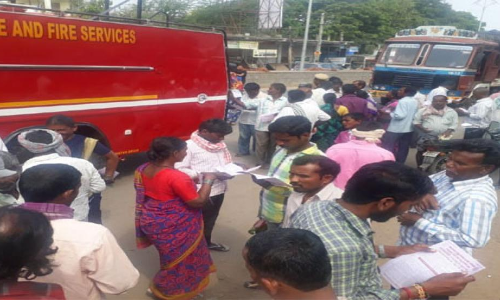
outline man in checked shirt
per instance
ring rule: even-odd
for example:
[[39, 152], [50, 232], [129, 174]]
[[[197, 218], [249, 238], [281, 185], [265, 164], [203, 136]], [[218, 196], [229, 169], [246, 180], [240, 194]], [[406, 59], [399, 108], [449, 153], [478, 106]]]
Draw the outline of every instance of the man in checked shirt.
[[423, 213], [409, 212], [403, 214], [397, 218], [401, 224], [400, 235], [400, 245], [424, 244], [431, 245], [450, 239], [471, 255], [474, 248], [480, 248], [485, 246], [489, 240], [492, 221], [498, 210], [497, 196], [492, 180], [489, 175], [500, 166], [500, 145], [492, 140], [480, 139], [470, 139], [468, 140], [456, 140], [444, 143], [453, 149], [446, 164], [446, 170], [430, 177], [437, 189], [437, 194], [433, 197], [426, 198], [428, 203], [425, 208], [433, 206], [434, 210], [427, 210]]

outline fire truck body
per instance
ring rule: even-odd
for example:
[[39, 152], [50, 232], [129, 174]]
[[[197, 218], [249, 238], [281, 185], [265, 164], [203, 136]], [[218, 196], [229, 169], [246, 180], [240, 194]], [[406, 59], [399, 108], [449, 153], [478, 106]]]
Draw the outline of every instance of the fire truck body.
[[203, 119], [224, 117], [228, 82], [224, 35], [220, 33], [195, 31], [68, 18], [47, 15], [10, 12], [0, 12], [0, 136], [12, 144], [16, 133], [31, 127], [43, 125], [48, 117], [59, 113], [71, 116], [79, 123], [79, 132], [100, 139], [121, 155], [144, 151], [155, 136], [175, 136], [187, 139]]

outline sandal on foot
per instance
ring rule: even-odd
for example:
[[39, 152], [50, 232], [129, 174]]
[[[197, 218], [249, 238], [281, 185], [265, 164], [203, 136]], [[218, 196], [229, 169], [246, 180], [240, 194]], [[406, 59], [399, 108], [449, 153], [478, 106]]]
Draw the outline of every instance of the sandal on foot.
[[209, 246], [208, 244], [208, 249], [211, 250], [222, 252], [227, 252], [231, 249], [229, 247], [219, 243], [214, 243], [212, 242]]
[[259, 284], [257, 282], [253, 281], [247, 281], [244, 283], [244, 287], [250, 289], [255, 289], [259, 288]]

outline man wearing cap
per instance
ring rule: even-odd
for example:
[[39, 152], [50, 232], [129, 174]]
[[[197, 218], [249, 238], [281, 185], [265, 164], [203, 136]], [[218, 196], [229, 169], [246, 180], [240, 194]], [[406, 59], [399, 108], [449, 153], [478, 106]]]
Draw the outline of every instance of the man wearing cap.
[[323, 95], [326, 93], [326, 89], [323, 88], [323, 86], [329, 79], [328, 75], [320, 73], [321, 74], [315, 74], [313, 82], [314, 87], [316, 87], [312, 90], [312, 94], [311, 99], [319, 105], [317, 106], [322, 106], [325, 104], [323, 99]]
[[17, 188], [17, 183], [19, 179], [21, 167], [16, 157], [9, 153], [4, 151], [0, 151], [0, 206], [20, 204], [24, 202]]
[[62, 136], [57, 132], [45, 129], [33, 129], [21, 133], [18, 137], [19, 144], [30, 152], [35, 156], [24, 163], [23, 168], [23, 172], [32, 167], [42, 164], [64, 164], [72, 166], [78, 170], [82, 175], [81, 180], [81, 185], [78, 195], [75, 200], [70, 204], [74, 211], [74, 219], [81, 221], [87, 221], [89, 210], [89, 195], [102, 192], [107, 186], [94, 166], [86, 160], [78, 158], [70, 157], [70, 152], [68, 147], [64, 144]]

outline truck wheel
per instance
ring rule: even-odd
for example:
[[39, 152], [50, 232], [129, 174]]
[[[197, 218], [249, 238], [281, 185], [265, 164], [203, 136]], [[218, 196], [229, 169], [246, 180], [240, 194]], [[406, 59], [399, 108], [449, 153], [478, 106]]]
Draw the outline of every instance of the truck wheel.
[[444, 155], [442, 156], [438, 156], [430, 166], [429, 166], [427, 174], [433, 174], [438, 173], [445, 170], [446, 168], [446, 162], [448, 158], [448, 155]]

